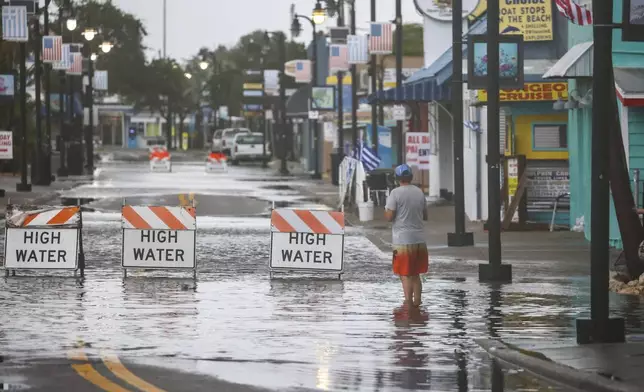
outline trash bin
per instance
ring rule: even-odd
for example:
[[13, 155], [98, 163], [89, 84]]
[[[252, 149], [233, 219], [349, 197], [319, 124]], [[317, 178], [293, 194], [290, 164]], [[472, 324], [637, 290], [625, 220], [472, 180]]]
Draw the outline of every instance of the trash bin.
[[332, 153], [331, 156], [331, 180], [333, 185], [338, 186], [339, 184], [339, 167], [342, 162], [343, 158], [342, 154], [336, 153]]
[[74, 176], [74, 175], [78, 176], [83, 175], [83, 145], [80, 143], [71, 143], [68, 145], [67, 156], [67, 160], [68, 174]]

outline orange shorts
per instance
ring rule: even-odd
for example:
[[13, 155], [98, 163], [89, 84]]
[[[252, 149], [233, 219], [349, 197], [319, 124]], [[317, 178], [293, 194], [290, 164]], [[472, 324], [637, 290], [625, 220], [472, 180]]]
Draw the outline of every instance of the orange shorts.
[[428, 251], [425, 243], [420, 244], [400, 245], [393, 245], [393, 272], [398, 275], [405, 276], [413, 276], [428, 273]]

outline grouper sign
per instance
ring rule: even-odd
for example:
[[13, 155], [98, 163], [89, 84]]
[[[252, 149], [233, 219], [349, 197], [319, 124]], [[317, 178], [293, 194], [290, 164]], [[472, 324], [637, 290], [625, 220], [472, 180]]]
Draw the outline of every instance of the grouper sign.
[[344, 214], [339, 212], [280, 209], [272, 211], [271, 222], [271, 250], [270, 269], [275, 270], [308, 270], [326, 272], [341, 272], [343, 268], [344, 222]]
[[122, 212], [123, 246], [122, 264], [124, 268], [194, 269], [196, 265], [195, 247], [196, 233], [196, 215], [194, 207], [129, 206], [123, 206]]

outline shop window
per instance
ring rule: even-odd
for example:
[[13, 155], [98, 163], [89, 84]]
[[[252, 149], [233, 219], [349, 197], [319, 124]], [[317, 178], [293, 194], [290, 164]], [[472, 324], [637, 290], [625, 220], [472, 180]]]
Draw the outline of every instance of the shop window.
[[568, 148], [567, 139], [567, 124], [535, 124], [533, 127], [533, 150], [565, 150]]

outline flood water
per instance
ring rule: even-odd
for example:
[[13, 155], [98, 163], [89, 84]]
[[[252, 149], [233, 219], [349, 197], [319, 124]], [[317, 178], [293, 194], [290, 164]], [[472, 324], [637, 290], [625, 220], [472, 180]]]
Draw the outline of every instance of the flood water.
[[[66, 196], [95, 198], [94, 211], [83, 214], [83, 241], [87, 262], [86, 279], [74, 279], [69, 272], [23, 272], [0, 281], [0, 345], [4, 356], [15, 358], [65, 358], [66, 352], [82, 340], [90, 354], [106, 350], [133, 361], [212, 375], [236, 383], [257, 385], [280, 390], [296, 387], [321, 390], [378, 391], [416, 390], [447, 391], [529, 391], [554, 390], [522, 372], [505, 370], [505, 389], [493, 388], [493, 366], [474, 340], [490, 336], [529, 345], [575, 343], [575, 319], [589, 309], [589, 279], [583, 276], [559, 276], [555, 270], [550, 276], [516, 276], [513, 284], [498, 286], [477, 283], [476, 269], [455, 279], [428, 274], [421, 309], [411, 313], [402, 307], [401, 283], [391, 274], [390, 256], [373, 245], [359, 228], [348, 228], [345, 240], [345, 271], [342, 280], [294, 275], [269, 277], [270, 224], [266, 212], [273, 199], [311, 205], [310, 201], [282, 189], [262, 188], [266, 182], [247, 179], [265, 177], [259, 169], [240, 168], [237, 178], [229, 172], [213, 185], [212, 177], [205, 177], [197, 165], [177, 168], [181, 173], [157, 174], [142, 181], [136, 174], [138, 165], [107, 168], [96, 182], [74, 191]], [[144, 197], [152, 200], [168, 193], [188, 192], [253, 200], [262, 204], [253, 214], [199, 216], [197, 240], [198, 278], [193, 282], [190, 272], [132, 271], [125, 280], [120, 266], [122, 234], [119, 209], [122, 197]], [[613, 311], [626, 316], [629, 333], [641, 334], [642, 307], [637, 300], [613, 297]], [[433, 258], [431, 264], [447, 267], [456, 260]]]

